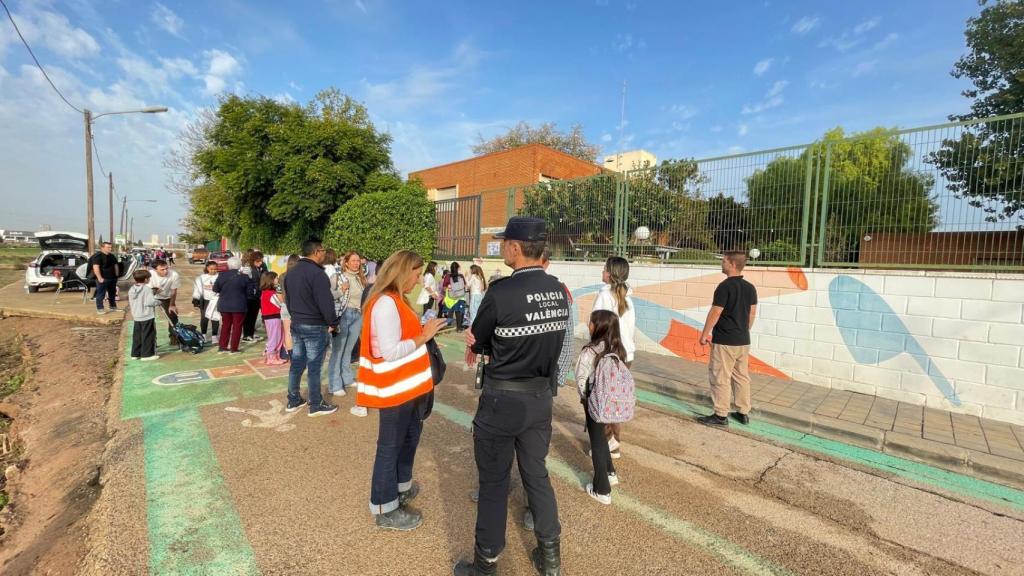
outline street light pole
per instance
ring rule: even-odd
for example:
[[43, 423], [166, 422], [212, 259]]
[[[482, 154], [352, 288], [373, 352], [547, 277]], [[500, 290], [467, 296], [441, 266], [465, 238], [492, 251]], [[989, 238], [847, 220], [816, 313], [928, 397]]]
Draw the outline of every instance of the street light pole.
[[114, 233], [113, 210], [113, 176], [111, 171], [108, 175], [109, 177], [108, 199], [109, 217], [109, 242], [114, 243], [115, 241]]
[[92, 255], [95, 232], [94, 227], [94, 204], [93, 181], [92, 150], [91, 141], [92, 143], [92, 112], [86, 108], [83, 112], [84, 116], [85, 132], [85, 156], [87, 187], [87, 243], [86, 250], [88, 254]]

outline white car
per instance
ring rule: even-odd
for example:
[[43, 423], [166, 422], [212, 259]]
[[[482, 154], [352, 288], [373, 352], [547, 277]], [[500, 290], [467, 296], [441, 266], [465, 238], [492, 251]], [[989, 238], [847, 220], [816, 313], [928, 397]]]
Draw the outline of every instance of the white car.
[[[38, 257], [28, 265], [25, 275], [25, 287], [30, 292], [36, 292], [42, 287], [56, 287], [63, 281], [65, 289], [79, 288], [84, 289], [95, 287], [95, 280], [88, 271], [87, 236], [79, 233], [56, 231], [44, 231], [35, 233], [41, 251]], [[119, 257], [120, 270], [119, 283], [126, 281], [138, 267], [137, 260], [130, 255]]]
[[52, 286], [56, 287], [62, 279], [66, 279], [75, 274], [75, 269], [89, 259], [86, 250], [88, 237], [84, 234], [58, 231], [43, 231], [35, 233], [35, 237], [40, 247], [40, 253], [35, 260], [29, 264], [25, 274], [25, 286], [29, 292], [37, 292], [40, 287]]

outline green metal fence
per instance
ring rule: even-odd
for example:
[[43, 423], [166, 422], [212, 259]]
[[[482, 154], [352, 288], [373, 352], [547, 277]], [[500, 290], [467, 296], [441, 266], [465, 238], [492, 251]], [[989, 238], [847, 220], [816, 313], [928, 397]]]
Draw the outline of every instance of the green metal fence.
[[582, 179], [540, 182], [480, 193], [478, 255], [494, 254], [496, 245], [491, 236], [513, 214], [544, 217], [549, 226], [549, 242], [555, 259], [600, 260], [614, 253], [631, 259], [687, 263], [713, 263], [724, 250], [751, 250], [756, 264], [785, 266], [992, 270], [1024, 271], [1024, 113], [1002, 117], [904, 130], [877, 130], [851, 138], [833, 132], [817, 143], [727, 156], [641, 167], [623, 173], [609, 172]]

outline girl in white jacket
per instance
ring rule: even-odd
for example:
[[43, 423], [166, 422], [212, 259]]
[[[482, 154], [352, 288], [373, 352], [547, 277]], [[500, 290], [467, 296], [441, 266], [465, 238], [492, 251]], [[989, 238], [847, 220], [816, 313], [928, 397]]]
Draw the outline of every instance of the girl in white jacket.
[[207, 312], [207, 308], [210, 301], [216, 296], [212, 289], [218, 275], [218, 266], [216, 262], [208, 261], [205, 265], [205, 272], [196, 278], [193, 287], [192, 302], [194, 306], [198, 308], [201, 314], [200, 330], [205, 337], [210, 322], [212, 322], [212, 344], [217, 344], [218, 340], [219, 325], [219, 321], [208, 317]]
[[[626, 353], [625, 362], [628, 368], [632, 366], [636, 348], [635, 339], [635, 308], [631, 297], [632, 291], [627, 283], [629, 272], [629, 262], [623, 258], [615, 256], [608, 258], [601, 278], [605, 284], [598, 293], [593, 310], [610, 310], [618, 316], [621, 341]], [[609, 424], [605, 426], [612, 458], [621, 458], [620, 443], [621, 424]]]

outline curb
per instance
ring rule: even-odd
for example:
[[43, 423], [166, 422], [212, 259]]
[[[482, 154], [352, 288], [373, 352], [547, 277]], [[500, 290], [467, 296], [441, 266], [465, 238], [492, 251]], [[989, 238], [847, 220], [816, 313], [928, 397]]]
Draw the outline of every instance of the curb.
[[53, 311], [14, 307], [5, 307], [0, 309], [0, 317], [25, 317], [61, 320], [98, 325], [107, 326], [122, 324], [125, 318], [125, 313], [115, 314], [95, 315], [91, 315], [80, 313], [65, 313]]
[[[1024, 489], [1024, 462], [892, 431], [887, 431], [860, 424], [761, 402], [753, 411], [753, 417], [789, 429], [830, 439], [897, 456], [1018, 489]], [[633, 373], [638, 386], [687, 402], [706, 405], [712, 401], [707, 384], [697, 386], [689, 382], [649, 374], [638, 370]], [[726, 431], [746, 435], [732, 427]]]

